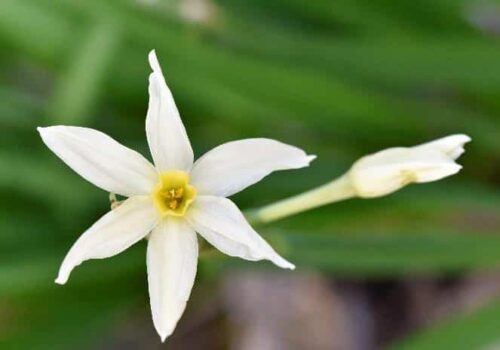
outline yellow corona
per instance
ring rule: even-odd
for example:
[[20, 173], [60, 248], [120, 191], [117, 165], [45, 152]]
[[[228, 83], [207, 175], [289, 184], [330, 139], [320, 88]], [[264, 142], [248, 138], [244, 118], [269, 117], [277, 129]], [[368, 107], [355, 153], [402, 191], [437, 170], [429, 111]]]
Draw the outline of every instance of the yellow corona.
[[168, 171], [160, 174], [158, 183], [154, 189], [152, 195], [156, 206], [160, 213], [164, 216], [168, 215], [173, 216], [183, 216], [189, 206], [194, 200], [196, 197], [197, 192], [194, 186], [189, 184], [189, 175], [183, 171], [173, 170], [175, 171]]

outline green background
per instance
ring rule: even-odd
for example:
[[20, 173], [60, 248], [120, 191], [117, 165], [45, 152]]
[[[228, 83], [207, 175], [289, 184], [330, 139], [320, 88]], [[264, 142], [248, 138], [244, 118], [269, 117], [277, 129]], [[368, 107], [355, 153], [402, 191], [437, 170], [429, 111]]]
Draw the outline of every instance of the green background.
[[[444, 0], [391, 1], [387, 0], [254, 0], [216, 0], [204, 20], [191, 21], [179, 11], [180, 1], [139, 1], [1, 0], [0, 5], [0, 349], [42, 349], [93, 348], [125, 331], [124, 319], [149, 317], [144, 242], [111, 260], [86, 262], [63, 288], [52, 283], [62, 259], [79, 234], [109, 209], [108, 195], [77, 176], [43, 145], [35, 127], [59, 124], [88, 126], [98, 129], [149, 157], [144, 129], [147, 102], [148, 52], [155, 48], [189, 134], [197, 157], [222, 142], [249, 137], [268, 137], [298, 146], [319, 157], [309, 169], [275, 174], [233, 198], [242, 209], [260, 206], [327, 182], [342, 174], [358, 157], [387, 147], [412, 145], [455, 133], [466, 133], [474, 139], [459, 162], [465, 167], [457, 176], [436, 183], [412, 186], [385, 198], [342, 202], [258, 228], [282, 254], [303, 270], [317, 270], [327, 279], [371, 283], [428, 277], [434, 279], [457, 279], [482, 271], [494, 271], [500, 264], [500, 6], [497, 2]], [[494, 300], [477, 310], [452, 315], [426, 329], [417, 326], [379, 346], [400, 349], [475, 349], [500, 340], [500, 305]], [[220, 257], [201, 259], [193, 309], [203, 304], [203, 297], [213, 291], [228, 269], [264, 269], [273, 267]], [[148, 335], [157, 342], [152, 323]]]

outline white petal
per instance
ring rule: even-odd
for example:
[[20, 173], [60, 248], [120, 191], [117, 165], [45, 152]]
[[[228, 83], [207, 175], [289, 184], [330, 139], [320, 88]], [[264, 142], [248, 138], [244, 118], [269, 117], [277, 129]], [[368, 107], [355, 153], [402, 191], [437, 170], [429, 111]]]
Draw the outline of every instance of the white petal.
[[294, 269], [295, 267], [276, 253], [273, 249], [248, 223], [241, 212], [233, 202], [225, 198], [213, 196], [198, 196], [188, 214], [187, 219], [191, 226], [211, 244], [225, 254], [253, 261], [262, 260], [269, 260], [278, 266], [283, 268]]
[[464, 153], [464, 145], [472, 140], [469, 136], [462, 134], [455, 134], [457, 135], [452, 135], [433, 141], [415, 147], [413, 148], [426, 149], [433, 149], [441, 152], [453, 159], [457, 159], [460, 155]]
[[53, 126], [38, 129], [44, 142], [54, 153], [83, 178], [104, 190], [126, 196], [149, 194], [151, 190], [156, 183], [158, 176], [153, 166], [140, 154], [120, 144], [105, 134], [93, 129], [80, 127], [62, 126]]
[[385, 195], [393, 192], [412, 182], [422, 183], [426, 182], [435, 181], [454, 174], [460, 170], [461, 166], [457, 164], [447, 155], [441, 152], [431, 148], [416, 148], [390, 148], [371, 155], [366, 156], [357, 161], [350, 170], [349, 174], [352, 184], [358, 195], [362, 197], [375, 197]]
[[149, 78], [149, 92], [150, 98], [146, 121], [146, 129], [149, 146], [157, 169], [161, 171], [172, 170], [178, 170], [189, 171], [193, 163], [193, 151], [184, 126], [182, 122], [171, 92], [167, 86], [154, 50], [149, 53], [149, 62], [153, 72]]
[[453, 162], [447, 162], [449, 163], [433, 164], [426, 164], [425, 166], [421, 166], [416, 175], [415, 183], [423, 183], [437, 181], [455, 174], [459, 172], [462, 168], [462, 166]]
[[197, 268], [198, 250], [198, 244], [195, 231], [181, 219], [173, 218], [167, 218], [151, 233], [148, 243], [147, 257], [148, 279], [150, 299], [153, 321], [157, 331], [163, 341], [173, 332], [178, 321], [183, 313], [194, 282]]
[[56, 283], [61, 284], [66, 283], [72, 270], [77, 266], [83, 262], [90, 259], [100, 259], [113, 256], [123, 251], [143, 238], [155, 227], [159, 219], [158, 213], [149, 196], [135, 196], [126, 200], [119, 206], [105, 215], [79, 237], [65, 258], [60, 268]]
[[211, 150], [197, 160], [191, 173], [191, 181], [200, 194], [220, 196], [226, 197], [238, 192], [251, 185], [256, 183], [273, 171], [306, 167], [316, 156], [309, 156], [300, 149], [274, 140], [261, 138], [259, 139], [247, 139], [225, 143]]

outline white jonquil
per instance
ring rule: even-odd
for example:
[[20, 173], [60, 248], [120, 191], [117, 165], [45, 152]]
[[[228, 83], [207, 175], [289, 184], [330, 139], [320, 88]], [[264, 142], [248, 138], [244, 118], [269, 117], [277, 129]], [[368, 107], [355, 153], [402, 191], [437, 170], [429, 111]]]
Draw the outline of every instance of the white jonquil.
[[468, 136], [460, 134], [445, 137], [437, 140], [413, 147], [399, 147], [386, 149], [371, 155], [364, 156], [353, 164], [349, 171], [340, 177], [326, 184], [301, 194], [280, 201], [255, 210], [252, 214], [253, 220], [261, 222], [269, 222], [317, 207], [355, 197], [370, 198], [383, 196], [396, 191], [411, 183], [424, 183], [438, 180], [457, 173], [462, 167], [454, 161], [464, 152], [464, 144], [471, 140]]
[[225, 254], [253, 261], [266, 259], [283, 268], [294, 269], [293, 265], [277, 254], [269, 244], [251, 227], [235, 204], [226, 198], [259, 181], [273, 171], [306, 167], [314, 157], [306, 155], [301, 149], [269, 139], [247, 139], [225, 143], [210, 151], [193, 163], [193, 152], [189, 140], [170, 91], [166, 84], [154, 51], [149, 54], [149, 61], [153, 71], [149, 78], [149, 92], [150, 98], [146, 121], [147, 138], [155, 166], [138, 153], [125, 147], [103, 133], [89, 128], [62, 126], [55, 126], [38, 129], [45, 144], [70, 167], [88, 181], [109, 192], [128, 197], [121, 205], [106, 214], [80, 236], [63, 261], [56, 283], [65, 284], [72, 270], [84, 261], [114, 256], [144, 238], [148, 238], [147, 259], [149, 294], [154, 325], [163, 342], [172, 332], [184, 310], [194, 282], [197, 268], [198, 250], [197, 232], [208, 242]]
[[401, 147], [391, 148], [363, 157], [354, 164], [348, 174], [353, 189], [358, 196], [366, 198], [383, 196], [394, 192], [411, 183], [422, 183], [436, 181], [457, 173], [463, 167], [454, 161], [464, 152], [464, 144], [471, 140], [469, 136], [461, 134], [456, 134], [413, 147]]

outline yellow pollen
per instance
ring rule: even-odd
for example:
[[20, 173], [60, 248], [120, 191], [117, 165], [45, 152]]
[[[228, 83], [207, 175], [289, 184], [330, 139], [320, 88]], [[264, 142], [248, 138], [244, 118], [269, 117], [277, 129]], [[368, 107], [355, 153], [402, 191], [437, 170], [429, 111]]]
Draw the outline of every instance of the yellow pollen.
[[183, 216], [189, 206], [194, 200], [196, 196], [196, 190], [193, 186], [189, 184], [189, 178], [188, 174], [182, 171], [168, 171], [161, 174], [157, 185], [153, 191], [152, 195], [155, 204], [157, 208], [162, 215]]
[[177, 209], [178, 205], [178, 204], [177, 200], [172, 200], [168, 202], [168, 207], [173, 210]]

